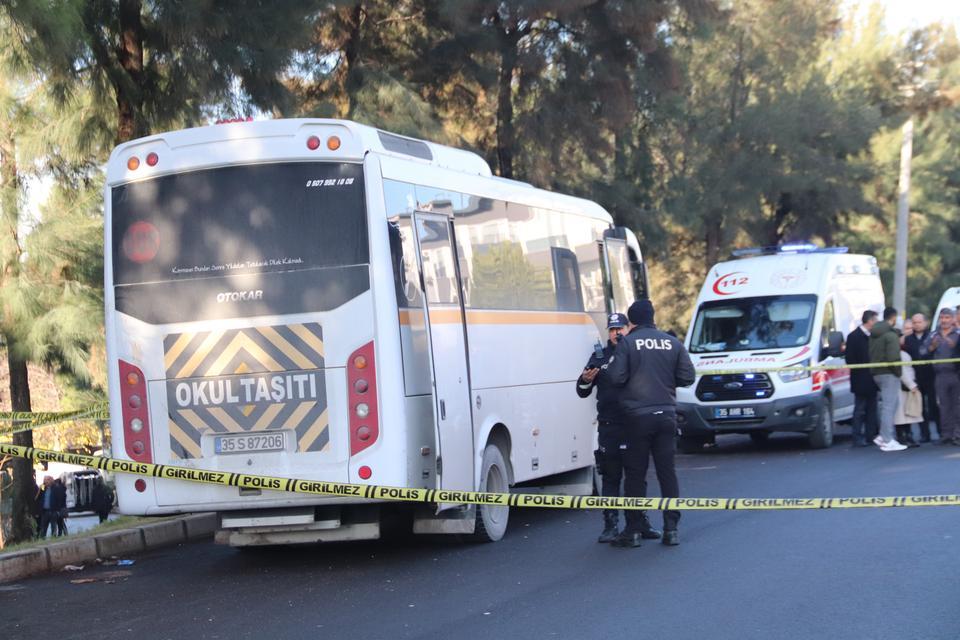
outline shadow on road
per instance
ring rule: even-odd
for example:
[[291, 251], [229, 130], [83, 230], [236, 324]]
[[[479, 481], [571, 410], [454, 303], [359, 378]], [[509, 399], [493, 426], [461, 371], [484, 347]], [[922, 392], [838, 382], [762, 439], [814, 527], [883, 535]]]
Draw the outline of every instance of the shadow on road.
[[[741, 454], [753, 452], [764, 453], [786, 453], [807, 452], [814, 453], [827, 451], [830, 449], [814, 449], [809, 446], [806, 435], [798, 433], [774, 433], [766, 440], [762, 442], [753, 442], [748, 435], [734, 434], [717, 436], [715, 445], [705, 446], [701, 451], [691, 454], [679, 454], [689, 456], [719, 456]], [[851, 437], [849, 433], [839, 433], [834, 436], [834, 447], [849, 447]]]

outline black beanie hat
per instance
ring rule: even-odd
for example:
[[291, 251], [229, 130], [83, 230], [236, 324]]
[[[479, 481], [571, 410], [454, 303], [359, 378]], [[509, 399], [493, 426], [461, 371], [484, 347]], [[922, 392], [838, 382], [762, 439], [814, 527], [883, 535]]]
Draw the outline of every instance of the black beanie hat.
[[648, 298], [643, 298], [632, 303], [628, 310], [628, 318], [632, 324], [640, 326], [653, 326], [655, 311], [652, 303]]

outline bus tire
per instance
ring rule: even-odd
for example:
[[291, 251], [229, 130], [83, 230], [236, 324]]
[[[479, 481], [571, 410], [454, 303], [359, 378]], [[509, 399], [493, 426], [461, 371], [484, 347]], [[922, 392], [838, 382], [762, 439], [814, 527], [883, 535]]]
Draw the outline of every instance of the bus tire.
[[810, 447], [815, 449], [828, 448], [832, 445], [834, 436], [834, 427], [832, 403], [830, 396], [824, 396], [822, 403], [819, 420], [813, 431], [809, 434], [808, 439]]
[[[509, 493], [508, 469], [501, 451], [496, 444], [487, 444], [482, 457], [479, 492]], [[500, 540], [506, 532], [509, 516], [509, 506], [489, 505], [483, 504], [476, 507], [476, 524], [472, 539], [478, 542], [494, 542]]]

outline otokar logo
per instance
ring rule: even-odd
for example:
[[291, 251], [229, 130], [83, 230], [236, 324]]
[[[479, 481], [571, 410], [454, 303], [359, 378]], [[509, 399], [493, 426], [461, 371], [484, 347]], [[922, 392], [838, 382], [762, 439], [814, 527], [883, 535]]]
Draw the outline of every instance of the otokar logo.
[[258, 300], [262, 300], [263, 296], [263, 290], [250, 290], [248, 291], [231, 291], [218, 293], [216, 299], [218, 303], [231, 302], [242, 302]]

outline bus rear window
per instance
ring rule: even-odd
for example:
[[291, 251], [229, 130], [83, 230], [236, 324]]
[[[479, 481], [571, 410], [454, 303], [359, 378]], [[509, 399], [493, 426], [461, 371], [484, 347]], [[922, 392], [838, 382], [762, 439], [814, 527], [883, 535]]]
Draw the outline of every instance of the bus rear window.
[[236, 166], [171, 175], [115, 187], [112, 192], [112, 244], [114, 285], [128, 284], [365, 264], [369, 262], [362, 165], [352, 164], [324, 164], [315, 162]]

